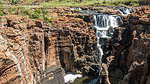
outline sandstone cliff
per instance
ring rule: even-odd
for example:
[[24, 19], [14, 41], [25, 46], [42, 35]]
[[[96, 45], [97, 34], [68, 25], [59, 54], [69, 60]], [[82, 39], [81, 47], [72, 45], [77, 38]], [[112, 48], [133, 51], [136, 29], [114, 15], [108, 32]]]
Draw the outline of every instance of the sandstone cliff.
[[149, 14], [150, 16], [149, 7], [140, 7], [135, 9], [135, 12], [124, 19], [124, 25], [121, 25], [124, 27], [121, 27], [115, 28], [115, 31], [113, 36], [112, 39], [108, 39], [108, 40], [103, 47], [104, 53], [103, 60], [103, 64], [102, 79], [101, 84], [144, 84], [150, 84], [150, 72], [149, 74], [150, 68], [149, 62], [150, 54], [149, 50], [150, 48], [150, 34], [149, 30], [150, 24], [150, 19]]
[[[92, 22], [90, 18], [92, 18], [90, 16], [86, 15], [74, 14], [76, 15], [71, 14], [66, 15], [62, 14], [64, 15], [59, 15], [60, 18], [56, 18], [52, 20], [51, 27], [50, 25], [46, 25], [42, 20], [32, 20], [22, 16], [16, 15], [9, 15], [1, 17], [0, 34], [0, 83], [3, 84], [36, 84], [40, 82], [46, 77], [48, 78], [46, 79], [50, 79], [57, 78], [54, 80], [61, 80], [59, 81], [61, 82], [57, 84], [63, 84], [63, 77], [64, 73], [60, 73], [59, 68], [49, 68], [53, 66], [59, 66], [64, 68], [65, 72], [79, 73], [82, 73], [91, 75], [93, 74], [97, 74], [99, 66], [97, 65], [98, 59], [97, 54], [96, 39], [94, 30], [92, 28]], [[54, 15], [58, 15], [55, 13], [59, 12], [59, 14], [61, 14], [65, 12], [69, 12], [72, 13], [72, 11], [68, 11], [67, 7], [66, 9], [56, 8], [58, 9], [53, 10], [49, 10], [54, 12], [53, 16]], [[60, 75], [60, 77], [56, 77], [55, 76], [55, 72], [58, 76], [58, 72]], [[49, 74], [45, 74], [49, 72], [47, 71], [49, 71], [53, 72]], [[56, 84], [55, 81], [54, 84]]]

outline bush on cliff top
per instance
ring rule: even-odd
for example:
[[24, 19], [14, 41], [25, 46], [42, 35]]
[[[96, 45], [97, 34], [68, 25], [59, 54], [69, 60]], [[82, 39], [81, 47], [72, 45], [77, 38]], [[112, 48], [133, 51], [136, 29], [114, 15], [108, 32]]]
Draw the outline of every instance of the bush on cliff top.
[[37, 9], [33, 10], [31, 14], [30, 14], [28, 10], [24, 12], [27, 13], [27, 16], [28, 14], [30, 18], [33, 19], [42, 18], [41, 12], [42, 13], [41, 9]]
[[0, 9], [0, 16], [4, 16], [5, 15]]
[[40, 14], [42, 13], [41, 9], [35, 9], [34, 12]]
[[30, 15], [30, 9], [26, 9], [22, 10], [22, 13], [26, 15]]
[[39, 14], [35, 12], [33, 12], [30, 16], [31, 19], [35, 19], [40, 18], [40, 14]]

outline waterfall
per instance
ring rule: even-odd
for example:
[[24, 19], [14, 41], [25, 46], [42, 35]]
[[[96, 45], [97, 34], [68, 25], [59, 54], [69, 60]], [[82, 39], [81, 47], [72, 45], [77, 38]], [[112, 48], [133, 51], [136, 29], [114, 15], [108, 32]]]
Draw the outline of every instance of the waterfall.
[[121, 15], [126, 16], [132, 13], [133, 11], [133, 9], [124, 7], [116, 7], [115, 10], [119, 12]]
[[103, 51], [101, 47], [107, 38], [111, 38], [114, 30], [113, 28], [116, 27], [118, 27], [120, 23], [121, 19], [120, 17], [116, 15], [104, 14], [95, 14], [93, 15], [94, 19], [94, 27], [96, 30], [97, 44], [99, 52], [99, 62], [101, 65], [102, 61], [103, 60], [101, 60], [103, 55]]
[[76, 8], [70, 8], [70, 10], [83, 10], [79, 7], [74, 7]]

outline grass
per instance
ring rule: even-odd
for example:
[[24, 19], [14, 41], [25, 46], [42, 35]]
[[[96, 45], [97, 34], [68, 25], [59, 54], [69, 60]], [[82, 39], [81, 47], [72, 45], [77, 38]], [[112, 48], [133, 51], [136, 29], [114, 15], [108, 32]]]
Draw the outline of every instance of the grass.
[[137, 7], [140, 6], [139, 3], [135, 3], [131, 6]]
[[88, 6], [127, 6], [128, 5], [133, 6], [131, 5], [136, 6], [140, 6], [138, 4], [138, 0], [133, 0], [135, 1], [129, 0], [84, 0], [81, 2], [74, 2], [69, 0], [55, 1], [57, 0], [54, 1], [44, 2], [40, 4], [41, 6], [52, 7], [73, 7]]
[[[50, 7], [73, 7], [88, 6], [94, 7], [97, 6], [122, 6], [131, 5], [135, 7], [139, 6], [139, 4], [137, 3], [131, 3], [131, 0], [106, 0], [106, 2], [103, 1], [105, 0], [84, 0], [81, 2], [75, 2], [71, 0], [60, 0], [62, 1], [58, 0], [60, 1], [56, 0], [54, 0], [47, 2], [43, 2], [39, 5], [37, 6], [44, 7], [42, 8], [46, 9]], [[32, 7], [28, 6], [24, 6], [20, 4], [17, 6], [14, 5], [10, 7], [1, 6], [0, 4], [0, 16], [6, 15], [2, 12], [3, 9], [7, 9], [8, 10], [8, 14], [12, 14], [19, 15], [19, 14], [25, 16], [26, 16], [32, 19], [42, 19], [47, 23], [51, 23], [51, 20], [55, 18], [59, 18], [58, 17], [54, 17], [49, 13], [43, 12], [46, 10], [38, 9], [32, 9]], [[35, 1], [36, 0], [26, 0], [27, 3], [31, 3]], [[101, 10], [103, 10], [103, 8], [98, 9]], [[18, 0], [12, 0], [15, 1], [20, 1]]]
[[[82, 2], [79, 2], [80, 1], [78, 0], [78, 2], [72, 1], [74, 0], [52, 0], [48, 2], [44, 2], [44, 1], [38, 5], [41, 5], [39, 6], [50, 7], [73, 7], [88, 6], [95, 6], [96, 3], [96, 6], [124, 6], [128, 5], [133, 6], [131, 5], [135, 6], [139, 6], [138, 3], [139, 0], [82, 0]], [[33, 4], [33, 2], [37, 1], [35, 0], [27, 0], [23, 3], [26, 4]], [[16, 3], [18, 3], [20, 5], [21, 3], [22, 5], [21, 0], [10, 0], [11, 2], [15, 4]], [[10, 2], [2, 0], [0, 1], [1, 3], [5, 3], [8, 4], [6, 3], [10, 4]]]
[[27, 4], [32, 4], [34, 1], [35, 0], [26, 0]]
[[59, 1], [61, 2], [57, 1], [54, 1], [44, 2], [39, 5], [50, 7], [75, 7], [86, 6], [97, 3], [102, 3], [102, 1], [92, 0], [83, 0], [82, 2], [78, 2], [68, 1]]
[[5, 15], [1, 10], [0, 12], [0, 16], [4, 16]]

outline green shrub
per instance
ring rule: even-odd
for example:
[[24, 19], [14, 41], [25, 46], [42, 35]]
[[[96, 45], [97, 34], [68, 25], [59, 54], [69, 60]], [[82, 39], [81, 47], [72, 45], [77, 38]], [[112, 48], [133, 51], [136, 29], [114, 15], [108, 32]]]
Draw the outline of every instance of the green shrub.
[[34, 1], [35, 0], [26, 0], [27, 4], [32, 4]]
[[9, 14], [17, 14], [17, 8], [9, 8], [8, 10]]
[[51, 23], [52, 17], [50, 17], [46, 15], [44, 17], [44, 21], [47, 23]]
[[125, 1], [124, 4], [127, 5], [131, 5], [132, 1], [131, 3], [131, 0], [127, 0], [129, 1]]
[[104, 10], [104, 8], [99, 8], [99, 10]]
[[35, 9], [34, 12], [40, 14], [41, 14], [42, 10], [41, 12], [41, 9]]
[[27, 11], [26, 9], [25, 14], [30, 15], [30, 16], [29, 17], [33, 19], [41, 18], [41, 16], [42, 10], [40, 9], [35, 9], [34, 12], [33, 10], [31, 14], [30, 14], [28, 9]]
[[0, 16], [4, 16], [4, 14], [0, 9]]
[[[72, 84], [87, 84], [88, 81], [89, 83], [92, 79], [92, 78], [88, 76], [84, 76], [81, 78], [77, 78]], [[84, 82], [85, 82], [86, 83], [84, 83]]]
[[30, 10], [29, 9], [25, 9], [21, 11], [24, 13], [22, 14], [29, 15], [30, 15]]
[[134, 3], [133, 5], [134, 7], [138, 7], [140, 5], [138, 3]]
[[119, 4], [119, 6], [125, 7], [126, 5], [122, 3], [123, 4]]
[[35, 12], [31, 14], [30, 17], [31, 19], [35, 19], [40, 18], [40, 14], [39, 14]]
[[116, 6], [117, 6], [121, 3], [119, 2], [114, 2], [113, 4]]
[[17, 4], [21, 1], [19, 0], [9, 0], [9, 3], [12, 4]]

